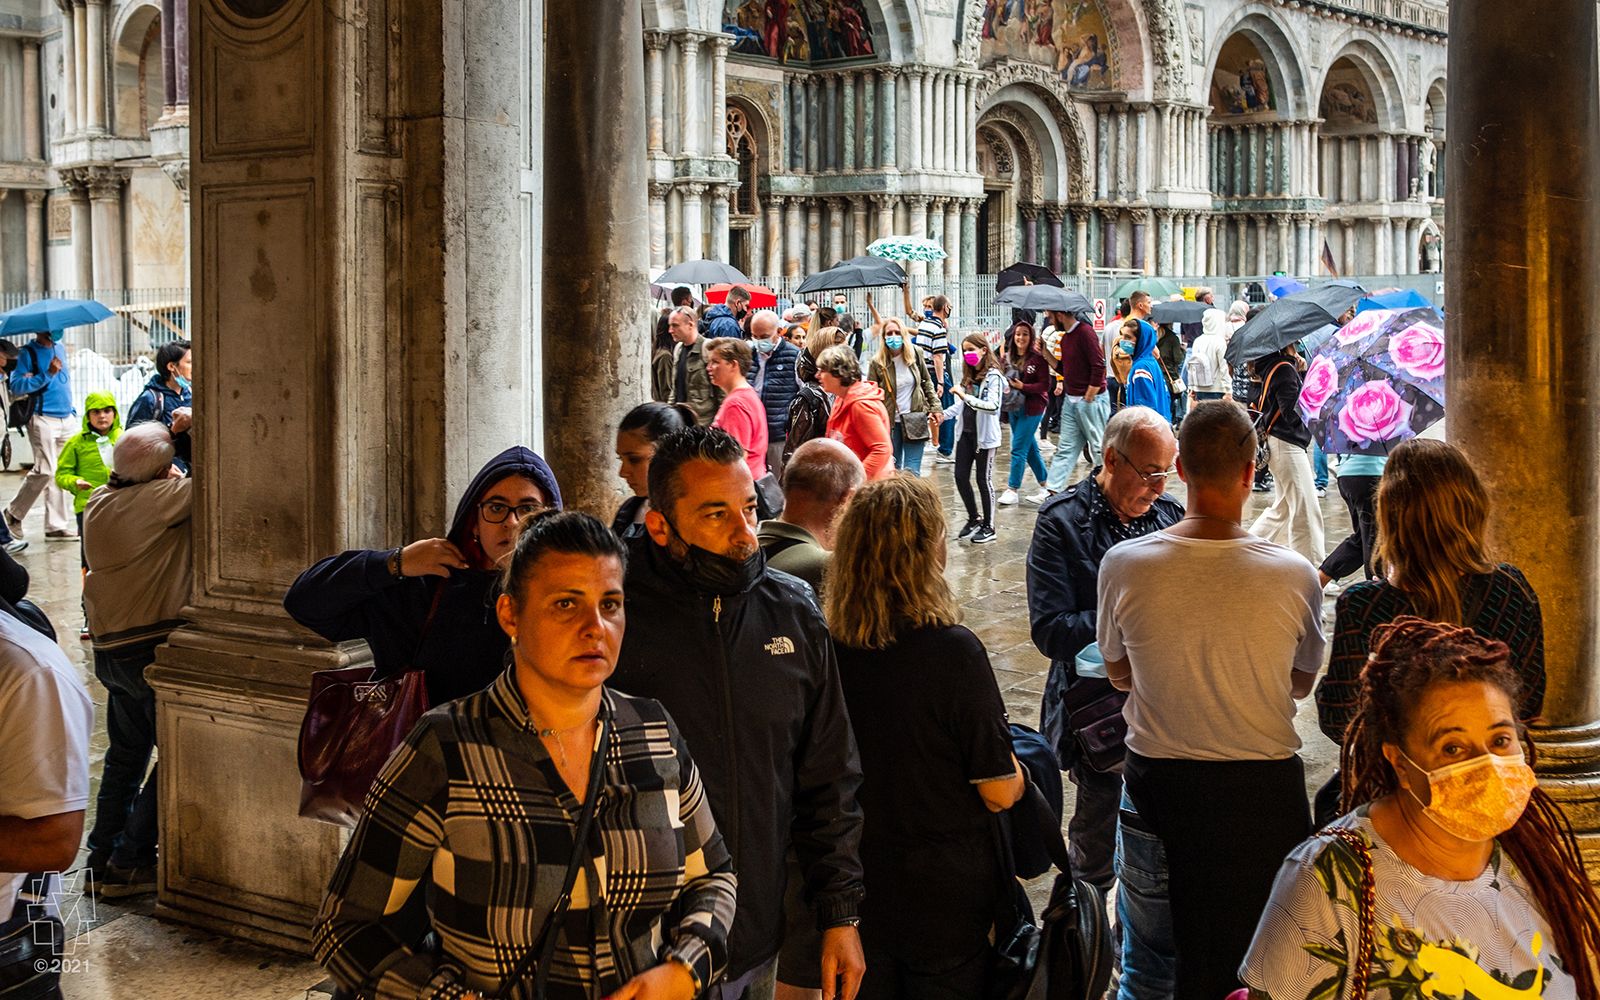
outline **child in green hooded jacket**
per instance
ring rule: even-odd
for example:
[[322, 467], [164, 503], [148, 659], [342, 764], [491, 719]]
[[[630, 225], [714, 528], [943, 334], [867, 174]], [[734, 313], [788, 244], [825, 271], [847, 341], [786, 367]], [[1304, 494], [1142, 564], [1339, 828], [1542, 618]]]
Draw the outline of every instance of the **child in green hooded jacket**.
[[57, 484], [74, 498], [74, 508], [81, 538], [83, 513], [90, 495], [99, 487], [107, 484], [112, 472], [112, 448], [123, 430], [115, 398], [108, 392], [98, 391], [89, 393], [84, 402], [85, 413], [82, 432], [68, 439], [63, 447], [56, 464], [55, 477]]

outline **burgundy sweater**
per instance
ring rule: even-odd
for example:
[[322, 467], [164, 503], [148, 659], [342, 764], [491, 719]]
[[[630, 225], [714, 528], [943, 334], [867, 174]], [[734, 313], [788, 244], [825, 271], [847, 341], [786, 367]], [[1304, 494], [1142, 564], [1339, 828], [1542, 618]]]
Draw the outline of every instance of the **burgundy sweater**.
[[1020, 390], [1024, 398], [1024, 415], [1031, 417], [1044, 413], [1049, 404], [1050, 393], [1053, 387], [1049, 361], [1040, 351], [1030, 350], [1023, 360], [1019, 368], [1018, 380], [1023, 384]]
[[1082, 396], [1090, 386], [1103, 391], [1105, 387], [1105, 358], [1099, 337], [1089, 324], [1080, 321], [1064, 334], [1060, 343], [1061, 358], [1059, 370], [1065, 382], [1065, 393], [1069, 396]]

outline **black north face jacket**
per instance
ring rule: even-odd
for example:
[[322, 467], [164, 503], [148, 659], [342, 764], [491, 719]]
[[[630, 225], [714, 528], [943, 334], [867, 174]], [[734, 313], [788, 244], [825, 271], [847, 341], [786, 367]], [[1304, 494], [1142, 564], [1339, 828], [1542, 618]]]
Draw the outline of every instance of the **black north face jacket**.
[[700, 771], [720, 831], [732, 855], [739, 880], [738, 906], [729, 946], [728, 979], [734, 979], [777, 955], [784, 936], [785, 855], [792, 841], [806, 880], [805, 893], [822, 929], [856, 917], [863, 892], [859, 846], [863, 818], [856, 798], [862, 775], [831, 642], [811, 587], [793, 576], [769, 569], [744, 593], [712, 594], [700, 590], [649, 536], [632, 540], [625, 588], [626, 632], [617, 668], [608, 684], [623, 693], [658, 699], [672, 715]]

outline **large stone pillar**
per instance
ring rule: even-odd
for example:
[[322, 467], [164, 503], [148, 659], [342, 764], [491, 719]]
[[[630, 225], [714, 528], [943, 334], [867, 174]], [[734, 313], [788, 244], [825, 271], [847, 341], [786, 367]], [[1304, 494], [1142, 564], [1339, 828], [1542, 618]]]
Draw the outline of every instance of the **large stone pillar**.
[[123, 248], [122, 193], [129, 174], [122, 169], [97, 167], [90, 170], [89, 185], [93, 230], [95, 237], [93, 244], [93, 288], [102, 291], [122, 290], [125, 286]]
[[74, 59], [76, 82], [75, 92], [76, 120], [80, 131], [87, 130], [89, 126], [88, 97], [89, 91], [87, 79], [88, 69], [88, 55], [92, 51], [88, 39], [87, 14], [85, 0], [73, 0], [73, 27], [72, 36], [75, 50]]
[[1038, 206], [1032, 205], [1021, 205], [1019, 210], [1023, 223], [1023, 246], [1019, 257], [1021, 261], [1031, 263], [1036, 262], [1037, 230]]
[[649, 251], [649, 265], [652, 271], [658, 271], [668, 267], [667, 251], [666, 196], [671, 187], [663, 182], [651, 181], [648, 185]]
[[1051, 205], [1044, 208], [1049, 221], [1048, 252], [1048, 266], [1053, 272], [1060, 273], [1063, 265], [1062, 255], [1063, 233], [1063, 226], [1065, 215], [1065, 207], [1060, 205]]
[[74, 274], [71, 285], [74, 290], [88, 291], [92, 289], [94, 279], [93, 230], [88, 190], [87, 172], [82, 167], [63, 171], [61, 176], [62, 182], [68, 189], [69, 209], [74, 267]]
[[[1597, 68], [1597, 6], [1590, 0], [1545, 0], [1541, 4], [1505, 6], [1490, 0], [1456, 0], [1450, 5], [1451, 62], [1470, 71], [1451, 74], [1447, 86], [1448, 133], [1453, 136], [1496, 135], [1495, 143], [1449, 142], [1446, 152], [1452, 187], [1446, 204], [1448, 436], [1470, 456], [1489, 488], [1493, 551], [1524, 570], [1542, 603], [1548, 684], [1540, 727], [1535, 729], [1547, 791], [1559, 801], [1581, 837], [1592, 876], [1600, 876], [1600, 564], [1600, 509], [1594, 502], [1600, 433], [1594, 379], [1600, 368], [1600, 288], [1592, 279], [1600, 265], [1600, 167], [1592, 153], [1600, 144]], [[1546, 71], [1513, 80], [1469, 68], [1502, 65], [1530, 38], [1539, 40], [1534, 55]]]
[[106, 0], [87, 0], [85, 20], [87, 34], [86, 43], [86, 70], [84, 76], [87, 92], [85, 128], [91, 133], [104, 132], [106, 128], [106, 93], [105, 89], [106, 69]]
[[729, 209], [730, 187], [725, 184], [710, 185], [711, 229], [711, 259], [727, 262], [729, 255]]
[[25, 224], [26, 230], [27, 289], [30, 294], [38, 295], [45, 290], [44, 252], [45, 248], [44, 207], [47, 196], [46, 191], [30, 189], [25, 192], [26, 212]]
[[1096, 146], [1095, 188], [1097, 200], [1104, 201], [1109, 197], [1110, 187], [1110, 148], [1111, 136], [1109, 107], [1105, 105], [1095, 105]]
[[847, 242], [847, 256], [864, 255], [868, 252], [866, 248], [872, 240], [867, 222], [868, 212], [868, 202], [865, 196], [857, 195], [850, 200], [851, 234]]
[[856, 82], [855, 73], [842, 74], [841, 87], [841, 130], [842, 158], [840, 169], [846, 172], [854, 172], [858, 167], [857, 147], [860, 137], [858, 128]]
[[183, 115], [187, 117], [187, 109], [190, 102], [189, 41], [189, 0], [174, 0], [173, 11], [173, 25], [175, 43], [174, 64], [175, 107], [182, 110]]
[[678, 190], [681, 196], [681, 260], [703, 259], [707, 257], [704, 227], [704, 196], [708, 186], [700, 182], [678, 185]]
[[944, 262], [944, 273], [947, 283], [947, 294], [953, 294], [952, 301], [955, 305], [957, 315], [959, 315], [959, 282], [964, 269], [961, 244], [961, 199], [952, 198], [945, 202], [942, 231], [943, 245], [947, 256]]
[[1075, 274], [1086, 274], [1091, 261], [1089, 254], [1088, 235], [1088, 225], [1091, 212], [1086, 206], [1076, 205], [1071, 208], [1074, 230], [1072, 269]]
[[964, 278], [977, 274], [977, 257], [976, 253], [978, 242], [977, 217], [981, 199], [964, 199], [961, 205], [961, 248], [962, 274]]
[[[512, 0], [449, 5], [436, 0], [331, 0], [255, 6], [271, 12], [247, 19], [230, 0], [196, 0], [190, 44], [195, 72], [192, 189], [196, 371], [194, 582], [186, 626], [173, 633], [146, 674], [157, 696], [162, 836], [158, 914], [216, 931], [300, 951], [344, 839], [344, 830], [297, 817], [296, 740], [311, 671], [365, 661], [360, 644], [331, 645], [289, 623], [280, 604], [286, 587], [313, 560], [346, 548], [388, 546], [442, 532], [457, 496], [486, 457], [531, 436], [529, 347], [522, 309], [519, 106], [527, 55], [504, 41], [519, 35], [521, 10]], [[642, 86], [621, 84], [640, 66], [637, 3], [602, 30], [570, 1], [549, 0], [550, 50], [557, 60], [585, 58], [575, 82], [598, 95], [579, 126], [548, 81], [545, 115], [563, 137], [552, 169], [579, 180], [544, 200], [585, 214], [582, 223], [555, 229], [575, 273], [546, 276], [573, 304], [558, 331], [585, 408], [639, 393], [644, 377], [642, 318], [630, 305], [643, 285], [643, 158]], [[556, 464], [586, 441], [600, 414], [587, 409], [561, 426]], [[567, 464], [562, 484], [570, 495], [592, 499], [591, 478]], [[587, 149], [613, 128], [631, 141], [590, 163]], [[614, 231], [630, 242], [595, 260], [583, 249]], [[615, 184], [637, 202], [606, 201], [603, 184]]]
[[[928, 237], [927, 220], [928, 198], [919, 196], [912, 196], [904, 200], [907, 217], [907, 234], [913, 237], [924, 238]], [[909, 261], [906, 268], [908, 275], [914, 278], [925, 278], [928, 272], [927, 263], [919, 261]]]
[[823, 269], [822, 229], [821, 206], [820, 200], [813, 198], [806, 200], [805, 255], [805, 273], [810, 274]]
[[57, 0], [61, 16], [62, 86], [60, 102], [63, 114], [63, 131], [68, 137], [78, 132], [80, 120], [77, 111], [78, 97], [76, 51], [75, 8], [71, 0]]
[[923, 73], [909, 68], [903, 68], [895, 71], [898, 78], [904, 81], [906, 93], [906, 114], [900, 117], [906, 128], [906, 134], [899, 136], [903, 150], [899, 158], [901, 169], [913, 171], [921, 170], [923, 162], [922, 151], [925, 134], [923, 95]]
[[1113, 208], [1102, 209], [1101, 216], [1102, 220], [1101, 231], [1102, 267], [1111, 268], [1118, 267], [1117, 236], [1120, 212]]
[[784, 274], [782, 207], [784, 199], [780, 196], [768, 195], [765, 200], [765, 252], [764, 275], [774, 277]]
[[23, 69], [22, 90], [23, 157], [31, 162], [43, 159], [42, 132], [40, 114], [40, 88], [39, 41], [31, 39], [22, 39]]
[[1148, 216], [1144, 210], [1136, 210], [1131, 214], [1130, 237], [1130, 266], [1135, 270], [1143, 271], [1147, 268], [1146, 245], [1146, 233], [1148, 225]]
[[899, 157], [897, 101], [897, 82], [901, 77], [900, 71], [892, 67], [879, 69], [879, 91], [882, 106], [877, 116], [879, 163], [884, 168], [897, 169]]
[[800, 198], [791, 196], [785, 199], [784, 250], [783, 274], [788, 277], [797, 277], [801, 275], [804, 264], [802, 207]]
[[679, 123], [682, 153], [697, 157], [702, 151], [700, 126], [704, 111], [702, 106], [699, 63], [700, 35], [685, 32], [678, 36], [680, 58], [679, 93]]
[[828, 216], [826, 260], [822, 263], [826, 266], [830, 266], [848, 256], [845, 247], [845, 223], [847, 204], [843, 198], [829, 198], [826, 202]]

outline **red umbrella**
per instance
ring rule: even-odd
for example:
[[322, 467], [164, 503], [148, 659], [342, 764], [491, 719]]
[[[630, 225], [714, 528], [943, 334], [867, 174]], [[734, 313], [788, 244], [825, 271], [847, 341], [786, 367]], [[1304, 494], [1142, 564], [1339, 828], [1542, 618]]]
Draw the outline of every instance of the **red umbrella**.
[[[773, 289], [759, 285], [740, 285], [750, 293], [750, 304], [752, 308], [775, 308], [777, 304], [777, 296]], [[707, 287], [705, 291], [705, 301], [710, 304], [721, 304], [725, 302], [728, 293], [734, 285], [728, 284], [715, 284]]]

